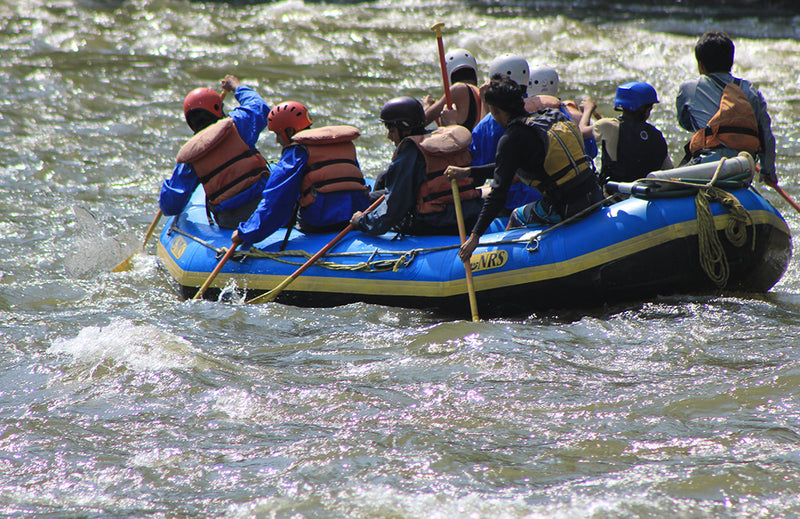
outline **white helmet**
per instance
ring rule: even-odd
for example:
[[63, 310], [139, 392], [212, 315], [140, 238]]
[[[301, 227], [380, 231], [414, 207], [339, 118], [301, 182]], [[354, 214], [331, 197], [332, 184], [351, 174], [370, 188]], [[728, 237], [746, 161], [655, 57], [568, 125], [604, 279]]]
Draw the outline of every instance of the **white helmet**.
[[475, 71], [477, 76], [477, 64], [476, 60], [468, 50], [458, 48], [460, 49], [451, 49], [445, 56], [446, 68], [448, 77], [451, 77], [454, 72], [463, 68], [470, 68]]
[[547, 67], [543, 67], [531, 71], [530, 78], [529, 95], [538, 95], [542, 94], [557, 97], [559, 88], [559, 78], [558, 74], [554, 69]]
[[519, 85], [527, 90], [530, 86], [530, 74], [527, 60], [518, 55], [504, 55], [496, 58], [489, 63], [489, 76], [490, 78], [497, 74], [508, 76]]

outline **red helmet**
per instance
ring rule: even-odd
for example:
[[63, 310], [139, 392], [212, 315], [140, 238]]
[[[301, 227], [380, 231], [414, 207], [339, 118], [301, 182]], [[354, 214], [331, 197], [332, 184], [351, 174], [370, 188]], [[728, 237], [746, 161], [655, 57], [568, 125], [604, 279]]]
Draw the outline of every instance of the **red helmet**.
[[184, 101], [183, 108], [185, 116], [191, 109], [204, 109], [210, 112], [219, 118], [223, 118], [222, 105], [222, 97], [218, 92], [209, 88], [201, 87], [193, 90], [187, 95]]
[[307, 109], [303, 104], [293, 101], [287, 101], [279, 104], [272, 109], [268, 116], [268, 129], [284, 136], [288, 140], [292, 139], [286, 133], [286, 129], [291, 128], [296, 133], [309, 127], [312, 122], [309, 117]]

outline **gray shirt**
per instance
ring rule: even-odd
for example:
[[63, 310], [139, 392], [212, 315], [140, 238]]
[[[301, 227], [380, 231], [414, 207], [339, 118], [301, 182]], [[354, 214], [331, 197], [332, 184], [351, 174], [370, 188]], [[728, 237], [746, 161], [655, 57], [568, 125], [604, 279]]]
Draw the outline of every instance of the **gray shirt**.
[[[712, 75], [725, 84], [733, 82], [734, 78], [730, 73], [715, 73], [707, 75], [702, 75], [699, 79], [682, 83], [676, 100], [678, 121], [681, 127], [689, 131], [693, 132], [706, 127], [710, 119], [719, 109], [723, 88], [720, 84], [709, 76]], [[771, 130], [771, 122], [767, 109], [767, 105], [761, 93], [748, 80], [741, 80], [740, 86], [750, 102], [756, 117], [763, 149], [758, 155], [761, 168], [761, 176], [776, 179], [775, 172], [775, 151], [776, 145], [774, 136]]]

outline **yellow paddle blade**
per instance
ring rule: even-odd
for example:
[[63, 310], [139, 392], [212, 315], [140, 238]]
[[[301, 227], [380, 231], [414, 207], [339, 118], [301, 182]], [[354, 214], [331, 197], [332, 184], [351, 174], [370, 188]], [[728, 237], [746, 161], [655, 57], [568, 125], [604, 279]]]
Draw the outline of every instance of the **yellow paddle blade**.
[[112, 269], [112, 272], [125, 272], [131, 270], [132, 266], [132, 259], [134, 255], [133, 254], [121, 262]]

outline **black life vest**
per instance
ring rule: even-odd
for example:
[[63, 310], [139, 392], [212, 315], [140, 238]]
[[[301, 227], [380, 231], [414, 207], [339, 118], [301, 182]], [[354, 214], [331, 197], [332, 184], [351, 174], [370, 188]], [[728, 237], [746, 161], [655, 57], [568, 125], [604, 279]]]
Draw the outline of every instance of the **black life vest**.
[[667, 145], [662, 133], [658, 129], [646, 122], [619, 118], [619, 136], [617, 146], [617, 160], [613, 161], [604, 147], [602, 154], [602, 175], [604, 181], [609, 180], [621, 182], [630, 182], [645, 177], [648, 173], [661, 169], [667, 154]]

